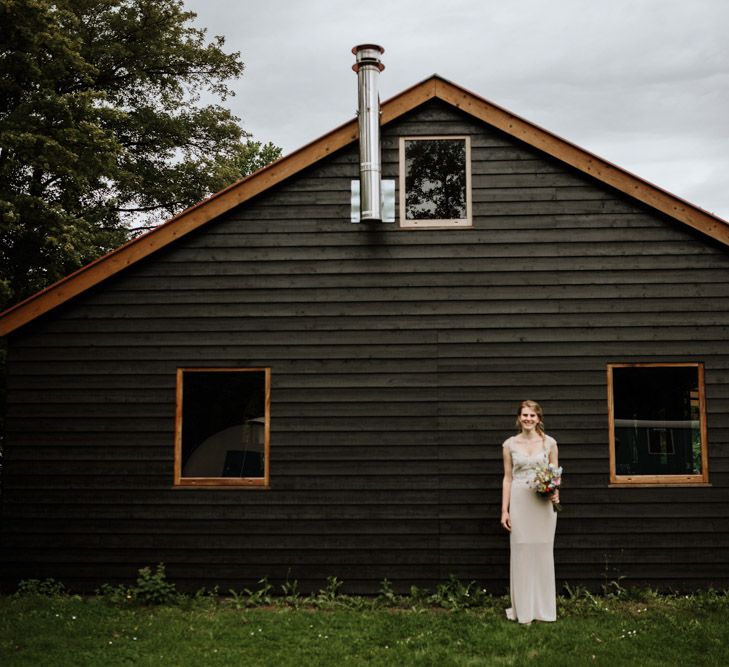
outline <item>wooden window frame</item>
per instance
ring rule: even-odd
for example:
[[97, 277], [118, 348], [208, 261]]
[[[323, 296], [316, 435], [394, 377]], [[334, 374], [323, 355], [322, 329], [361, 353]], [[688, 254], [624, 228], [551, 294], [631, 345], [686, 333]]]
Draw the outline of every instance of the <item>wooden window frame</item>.
[[[177, 368], [176, 407], [174, 453], [174, 487], [184, 488], [257, 489], [268, 489], [270, 478], [270, 403], [271, 369], [267, 367], [214, 368], [204, 367]], [[182, 429], [183, 407], [183, 379], [186, 372], [236, 373], [249, 372], [263, 372], [265, 376], [265, 412], [264, 435], [264, 476], [260, 478], [191, 477], [183, 477], [181, 472], [182, 462]]]
[[[652, 487], [661, 486], [682, 486], [709, 485], [708, 466], [708, 431], [707, 426], [704, 369], [704, 362], [645, 362], [643, 363], [607, 363], [609, 446], [610, 486], [648, 486]], [[655, 368], [678, 367], [692, 367], [697, 369], [698, 378], [701, 449], [701, 473], [692, 475], [616, 475], [615, 432], [614, 399], [613, 368], [638, 368], [636, 367]]]
[[[472, 197], [471, 148], [471, 137], [467, 135], [418, 135], [416, 136], [400, 136], [399, 141], [399, 205], [400, 209], [399, 220], [400, 228], [405, 229], [473, 228]], [[458, 219], [412, 220], [406, 219], [406, 181], [405, 158], [405, 141], [419, 141], [421, 140], [465, 140], [466, 150], [466, 219]]]

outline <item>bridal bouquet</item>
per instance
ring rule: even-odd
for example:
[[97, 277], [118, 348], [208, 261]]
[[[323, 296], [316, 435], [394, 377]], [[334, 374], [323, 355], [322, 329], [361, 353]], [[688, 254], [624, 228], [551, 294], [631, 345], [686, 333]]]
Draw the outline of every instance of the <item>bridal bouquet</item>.
[[[561, 483], [562, 467], [558, 467], [551, 464], [547, 464], [537, 469], [533, 482], [533, 487], [537, 494], [546, 498], [552, 496], [559, 490]], [[553, 503], [553, 508], [556, 513], [563, 509], [559, 503]]]

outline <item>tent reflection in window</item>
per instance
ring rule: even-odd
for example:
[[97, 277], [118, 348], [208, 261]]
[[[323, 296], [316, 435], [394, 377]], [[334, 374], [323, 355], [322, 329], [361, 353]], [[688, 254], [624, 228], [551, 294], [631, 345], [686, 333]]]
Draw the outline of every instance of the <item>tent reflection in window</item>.
[[265, 417], [257, 417], [214, 434], [203, 441], [190, 456], [183, 470], [183, 477], [264, 477]]
[[223, 369], [178, 369], [178, 405], [175, 462], [175, 485], [210, 486], [221, 485], [266, 486], [268, 482], [268, 435], [270, 370], [263, 368]]

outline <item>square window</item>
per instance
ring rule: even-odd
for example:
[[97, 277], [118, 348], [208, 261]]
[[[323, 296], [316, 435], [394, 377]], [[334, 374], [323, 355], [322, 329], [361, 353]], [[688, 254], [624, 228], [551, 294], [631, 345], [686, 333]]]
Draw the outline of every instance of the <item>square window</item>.
[[611, 484], [669, 484], [708, 483], [706, 421], [704, 390], [704, 369], [701, 363], [682, 363], [678, 364], [608, 364]]
[[400, 137], [400, 227], [418, 228], [427, 227], [472, 227], [471, 200], [471, 181], [470, 136], [442, 136], [438, 137]]
[[175, 451], [175, 486], [268, 486], [268, 475], [270, 391], [270, 369], [177, 369], [177, 409]]

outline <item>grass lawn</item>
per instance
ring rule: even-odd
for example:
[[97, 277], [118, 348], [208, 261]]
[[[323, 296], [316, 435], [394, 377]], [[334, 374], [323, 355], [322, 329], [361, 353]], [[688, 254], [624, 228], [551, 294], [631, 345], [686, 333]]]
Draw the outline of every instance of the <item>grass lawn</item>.
[[489, 604], [474, 609], [450, 611], [434, 608], [384, 608], [360, 599], [355, 609], [350, 602], [332, 601], [327, 609], [277, 604], [263, 608], [236, 608], [231, 600], [188, 600], [181, 604], [165, 606], [114, 603], [104, 598], [27, 595], [0, 598], [0, 664], [6, 667], [18, 665], [270, 665], [538, 665], [542, 666], [587, 665], [729, 665], [729, 597], [704, 593], [690, 598], [647, 595], [622, 599], [585, 597], [561, 601], [559, 622], [522, 627], [503, 619], [504, 598], [493, 598]]

